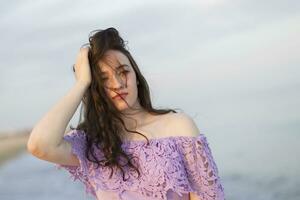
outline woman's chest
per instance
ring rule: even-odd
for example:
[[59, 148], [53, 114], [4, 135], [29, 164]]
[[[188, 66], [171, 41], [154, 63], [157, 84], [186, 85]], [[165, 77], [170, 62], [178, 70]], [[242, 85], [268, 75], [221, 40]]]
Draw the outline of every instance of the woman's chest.
[[176, 182], [178, 178], [186, 176], [184, 166], [176, 145], [175, 141], [171, 140], [150, 140], [149, 144], [143, 141], [135, 142], [134, 141], [125, 143], [121, 147], [129, 157], [133, 165], [137, 167], [138, 172], [128, 165], [123, 165], [122, 169], [115, 167], [112, 168], [99, 166], [98, 169], [96, 163], [90, 163], [89, 170], [89, 179], [93, 185], [105, 190], [118, 190], [122, 189], [134, 191], [147, 188], [153, 191], [159, 191], [166, 187], [168, 182]]
[[133, 129], [133, 130], [138, 132], [139, 133], [135, 133], [128, 131], [124, 131], [123, 136], [124, 134], [124, 141], [138, 141], [142, 140], [146, 141], [146, 137], [149, 139], [157, 138], [161, 138], [171, 136], [174, 131], [173, 129], [172, 131], [172, 124], [170, 119], [165, 116], [160, 116], [160, 117], [150, 123]]

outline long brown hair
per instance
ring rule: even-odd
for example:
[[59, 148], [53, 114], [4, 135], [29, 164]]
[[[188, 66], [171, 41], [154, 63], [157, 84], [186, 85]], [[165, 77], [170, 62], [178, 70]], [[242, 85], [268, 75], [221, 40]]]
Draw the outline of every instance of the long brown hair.
[[[112, 176], [114, 167], [116, 167], [122, 171], [124, 182], [125, 178], [124, 170], [119, 162], [122, 156], [127, 161], [126, 165], [136, 170], [140, 177], [140, 173], [137, 167], [131, 162], [131, 158], [125, 153], [121, 147], [122, 142], [121, 135], [124, 129], [129, 132], [140, 134], [147, 139], [149, 145], [148, 137], [137, 131], [128, 129], [121, 117], [122, 113], [118, 110], [114, 104], [106, 94], [103, 81], [101, 78], [101, 73], [100, 67], [98, 64], [103, 57], [106, 51], [111, 49], [121, 51], [128, 59], [135, 72], [138, 83], [138, 100], [142, 108], [143, 108], [150, 113], [158, 115], [165, 114], [170, 112], [177, 113], [174, 109], [155, 109], [152, 105], [150, 96], [149, 87], [144, 77], [140, 71], [138, 66], [125, 45], [124, 41], [120, 36], [118, 31], [115, 28], [111, 27], [104, 30], [96, 30], [91, 32], [89, 36], [89, 43], [85, 44], [90, 46], [89, 57], [89, 61], [91, 69], [92, 81], [90, 86], [86, 91], [82, 99], [83, 105], [80, 110], [79, 122], [76, 128], [69, 126], [73, 130], [75, 129], [84, 131], [86, 134], [86, 143], [87, 147], [85, 153], [88, 160], [97, 164], [97, 169], [99, 165], [103, 166], [110, 167]], [[104, 160], [98, 160], [92, 147], [93, 144], [104, 154]], [[84, 112], [84, 116], [82, 119], [82, 107]]]

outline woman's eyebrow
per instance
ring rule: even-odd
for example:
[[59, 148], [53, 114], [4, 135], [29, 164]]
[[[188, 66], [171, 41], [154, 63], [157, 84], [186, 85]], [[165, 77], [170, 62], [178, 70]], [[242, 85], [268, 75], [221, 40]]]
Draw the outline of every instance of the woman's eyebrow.
[[[122, 64], [120, 65], [115, 69], [117, 70], [124, 69], [122, 68], [128, 67], [130, 67], [126, 64]], [[103, 74], [107, 74], [107, 72], [106, 71], [102, 71]]]
[[122, 64], [118, 66], [117, 69], [118, 70], [121, 68], [128, 67], [130, 67], [126, 64]]

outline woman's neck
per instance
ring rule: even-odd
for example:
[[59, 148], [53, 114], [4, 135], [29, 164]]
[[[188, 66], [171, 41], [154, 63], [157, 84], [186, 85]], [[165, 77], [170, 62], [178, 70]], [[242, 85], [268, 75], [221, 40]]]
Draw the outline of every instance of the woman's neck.
[[151, 114], [143, 109], [142, 109], [128, 113], [122, 117], [123, 120], [127, 128], [131, 130], [135, 130], [135, 129], [140, 127], [147, 123]]

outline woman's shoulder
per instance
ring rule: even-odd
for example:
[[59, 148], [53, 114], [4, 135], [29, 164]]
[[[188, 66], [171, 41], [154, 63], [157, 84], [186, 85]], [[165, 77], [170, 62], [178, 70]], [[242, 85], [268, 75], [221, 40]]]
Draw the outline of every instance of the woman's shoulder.
[[176, 113], [169, 113], [171, 114], [165, 116], [164, 123], [166, 124], [165, 137], [176, 136], [188, 136], [192, 137], [197, 136], [200, 134], [200, 131], [196, 124], [196, 123], [193, 118], [189, 115], [183, 112], [180, 112]]

